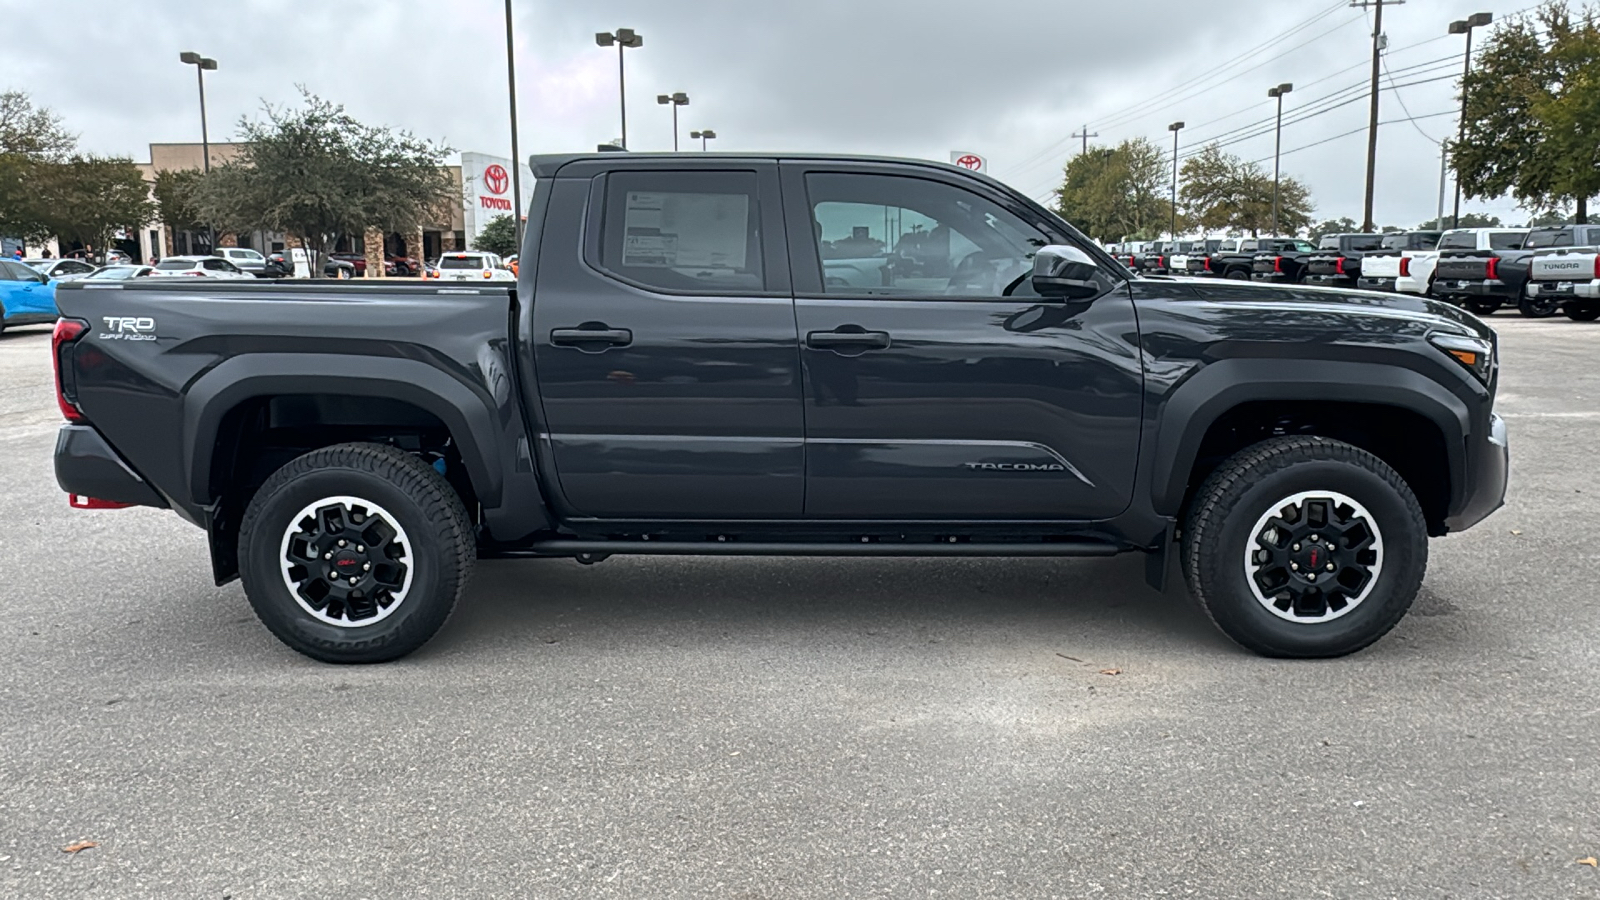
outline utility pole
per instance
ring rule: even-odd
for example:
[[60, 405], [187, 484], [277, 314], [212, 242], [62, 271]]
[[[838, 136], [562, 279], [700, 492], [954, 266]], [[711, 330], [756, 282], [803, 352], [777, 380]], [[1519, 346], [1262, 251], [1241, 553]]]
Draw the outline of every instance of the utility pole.
[[1386, 2], [1393, 5], [1403, 4], [1406, 0], [1351, 0], [1350, 7], [1374, 8], [1374, 25], [1372, 47], [1368, 152], [1367, 161], [1364, 207], [1363, 231], [1370, 232], [1374, 230], [1373, 209], [1379, 113], [1379, 99], [1381, 54], [1386, 45], [1382, 27], [1383, 8]]
[[1272, 214], [1272, 234], [1276, 236], [1280, 235], [1279, 224], [1279, 202], [1281, 139], [1283, 96], [1293, 90], [1293, 83], [1283, 83], [1268, 90], [1268, 97], [1277, 100], [1275, 135], [1274, 170]]
[[512, 0], [505, 0], [505, 18], [507, 49], [508, 88], [511, 138], [513, 191], [514, 197], [514, 211], [513, 218], [515, 239], [519, 254], [522, 243], [524, 228], [520, 178], [521, 161], [518, 138], [516, 95], [516, 81], [514, 63], [513, 20]]
[[[1487, 26], [1492, 20], [1492, 13], [1476, 13], [1465, 20], [1460, 20], [1450, 23], [1448, 34], [1466, 34], [1466, 42], [1462, 86], [1461, 112], [1458, 122], [1458, 146], [1465, 143], [1464, 138], [1468, 101], [1468, 80], [1471, 71], [1472, 35], [1473, 28]], [[1456, 179], [1452, 227], [1459, 227], [1461, 187], [1458, 175]]]
[[1076, 132], [1070, 135], [1071, 138], [1082, 138], [1082, 153], [1087, 154], [1087, 142], [1090, 137], [1099, 137], [1099, 133], [1088, 133], [1088, 125], [1084, 124], [1082, 133]]
[[1176, 234], [1177, 214], [1176, 201], [1178, 170], [1179, 131], [1185, 127], [1183, 120], [1169, 124], [1169, 129], [1173, 134], [1173, 170], [1171, 186], [1171, 222], [1170, 235], [1171, 239], [1176, 240]]

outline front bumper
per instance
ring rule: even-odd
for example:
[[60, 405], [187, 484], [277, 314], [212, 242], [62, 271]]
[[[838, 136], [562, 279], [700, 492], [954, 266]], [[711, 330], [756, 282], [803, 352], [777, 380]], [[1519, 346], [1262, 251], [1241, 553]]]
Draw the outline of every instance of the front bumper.
[[[1527, 296], [1531, 299], [1551, 297], [1583, 299], [1600, 299], [1600, 279], [1586, 282], [1561, 282], [1549, 281], [1529, 283], [1526, 290]], [[1563, 290], [1560, 285], [1568, 286]]]
[[123, 504], [167, 508], [169, 504], [152, 487], [130, 468], [120, 456], [91, 425], [65, 425], [60, 429], [54, 459], [57, 481], [62, 490], [71, 495]]
[[1469, 453], [1469, 463], [1461, 501], [1458, 509], [1444, 520], [1447, 529], [1452, 532], [1467, 529], [1480, 522], [1504, 505], [1509, 475], [1509, 452], [1507, 430], [1504, 420], [1496, 414], [1490, 413], [1488, 433], [1472, 442]]

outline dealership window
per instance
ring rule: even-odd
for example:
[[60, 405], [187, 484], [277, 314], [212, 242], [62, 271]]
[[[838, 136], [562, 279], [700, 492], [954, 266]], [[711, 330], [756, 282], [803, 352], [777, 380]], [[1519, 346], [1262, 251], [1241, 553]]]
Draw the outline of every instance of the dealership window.
[[619, 172], [608, 177], [600, 267], [639, 285], [673, 291], [716, 292], [757, 292], [765, 289], [757, 182], [754, 172]]

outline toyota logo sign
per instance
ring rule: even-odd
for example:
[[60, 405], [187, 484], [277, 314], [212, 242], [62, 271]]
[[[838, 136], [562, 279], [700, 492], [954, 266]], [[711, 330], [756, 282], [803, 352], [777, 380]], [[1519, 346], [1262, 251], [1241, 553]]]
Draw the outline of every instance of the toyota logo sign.
[[509, 182], [509, 177], [504, 167], [497, 164], [490, 164], [484, 171], [484, 184], [492, 194], [503, 194], [507, 189]]

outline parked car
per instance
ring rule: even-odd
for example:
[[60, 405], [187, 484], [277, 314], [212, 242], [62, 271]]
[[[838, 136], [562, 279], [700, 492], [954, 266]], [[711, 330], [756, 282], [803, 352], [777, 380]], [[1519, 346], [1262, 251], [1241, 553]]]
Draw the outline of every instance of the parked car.
[[1435, 230], [1388, 232], [1383, 235], [1381, 249], [1364, 255], [1361, 260], [1360, 273], [1357, 278], [1357, 286], [1363, 289], [1382, 291], [1394, 291], [1402, 267], [1409, 272], [1412, 259], [1418, 254], [1426, 252], [1436, 252], [1442, 232]]
[[1211, 270], [1211, 259], [1221, 254], [1227, 254], [1238, 253], [1240, 240], [1235, 238], [1218, 239], [1216, 245], [1203, 254], [1195, 253], [1189, 255], [1186, 264], [1186, 271], [1188, 275], [1198, 277], [1214, 277], [1218, 274]]
[[[1496, 339], [1484, 322], [1441, 303], [1406, 296], [1132, 276], [1071, 226], [1021, 192], [943, 163], [852, 158], [591, 153], [533, 157], [534, 189], [521, 253], [541, 261], [520, 288], [458, 267], [480, 280], [368, 287], [135, 280], [116, 292], [62, 284], [54, 358], [65, 427], [56, 444], [56, 479], [78, 506], [164, 506], [206, 529], [216, 580], [238, 578], [263, 624], [294, 650], [342, 664], [396, 659], [428, 641], [463, 594], [476, 556], [563, 557], [593, 564], [615, 554], [978, 557], [1151, 555], [1145, 574], [1158, 588], [1176, 554], [1194, 594], [1225, 633], [1260, 654], [1331, 657], [1367, 647], [1401, 620], [1424, 580], [1429, 538], [1472, 527], [1503, 504], [1508, 462], [1506, 428], [1495, 412]], [[946, 273], [898, 272], [885, 207], [950, 236]], [[867, 287], [824, 281], [823, 260], [839, 241], [881, 245], [880, 281]]]
[[1265, 237], [1223, 242], [1217, 251], [1209, 255], [1203, 262], [1203, 270], [1195, 274], [1235, 280], [1251, 280], [1256, 255], [1276, 247], [1283, 247], [1286, 240], [1292, 246], [1294, 239], [1288, 238]]
[[216, 256], [226, 259], [240, 270], [255, 277], [268, 277], [265, 273], [267, 259], [263, 254], [256, 250], [248, 248], [230, 247], [217, 248]]
[[1269, 238], [1258, 240], [1258, 249], [1252, 260], [1251, 277], [1253, 281], [1295, 284], [1305, 282], [1306, 262], [1319, 251], [1308, 241], [1300, 239]]
[[1305, 259], [1304, 283], [1315, 285], [1351, 287], [1356, 285], [1361, 273], [1361, 261], [1367, 254], [1383, 250], [1383, 235], [1370, 233], [1324, 234], [1317, 243], [1317, 252]]
[[1518, 249], [1456, 250], [1441, 251], [1435, 274], [1435, 295], [1461, 305], [1480, 315], [1490, 315], [1504, 305], [1515, 305], [1523, 316], [1534, 318], [1545, 318], [1562, 312], [1562, 298], [1555, 293], [1528, 292], [1532, 261], [1539, 251], [1553, 248], [1580, 246], [1596, 226], [1572, 226], [1531, 229]]
[[22, 260], [23, 264], [30, 266], [52, 281], [68, 281], [84, 277], [93, 272], [97, 267], [87, 261], [70, 258], [31, 258]]
[[55, 297], [57, 284], [32, 267], [15, 260], [0, 260], [0, 333], [8, 327], [53, 322], [57, 319]]
[[491, 253], [476, 251], [444, 253], [438, 261], [436, 273], [431, 276], [436, 279], [448, 281], [514, 281], [515, 277], [505, 266], [500, 257]]
[[145, 265], [107, 265], [84, 277], [85, 281], [120, 281], [142, 277], [147, 277], [155, 272], [154, 267]]
[[1600, 318], [1600, 225], [1573, 226], [1555, 236], [1555, 241], [1534, 254], [1530, 266], [1530, 279], [1526, 289], [1526, 300], [1540, 310], [1557, 303], [1566, 316], [1577, 321], [1593, 321]]
[[208, 256], [171, 256], [163, 259], [154, 266], [155, 274], [162, 277], [173, 276], [187, 276], [208, 277], [224, 279], [241, 279], [255, 277], [242, 271], [231, 262], [220, 257]]
[[[1443, 232], [1434, 247], [1413, 246], [1396, 251], [1391, 248], [1364, 258], [1358, 286], [1367, 289], [1425, 295], [1432, 295], [1433, 277], [1440, 253], [1445, 250], [1518, 249], [1525, 238], [1528, 229], [1482, 228], [1478, 229], [1456, 229]], [[1413, 244], [1426, 243], [1425, 239], [1407, 241]], [[1386, 243], [1396, 236], [1386, 235]], [[1433, 232], [1412, 232], [1425, 235]]]
[[1145, 246], [1138, 259], [1138, 270], [1145, 275], [1167, 274], [1167, 256], [1176, 245], [1177, 241], [1155, 241], [1149, 243]]

